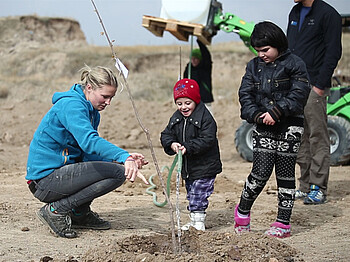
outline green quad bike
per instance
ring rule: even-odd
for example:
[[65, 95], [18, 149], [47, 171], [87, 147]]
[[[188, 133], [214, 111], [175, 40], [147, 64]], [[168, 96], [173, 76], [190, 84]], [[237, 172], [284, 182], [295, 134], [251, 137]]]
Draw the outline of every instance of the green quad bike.
[[[350, 164], [350, 86], [341, 86], [341, 85], [337, 77], [332, 78], [337, 82], [338, 86], [332, 88], [327, 103], [328, 129], [330, 140], [330, 162], [332, 166]], [[253, 125], [243, 120], [242, 123], [236, 131], [235, 136], [235, 143], [237, 151], [243, 159], [252, 162], [253, 160], [253, 143], [252, 139]]]

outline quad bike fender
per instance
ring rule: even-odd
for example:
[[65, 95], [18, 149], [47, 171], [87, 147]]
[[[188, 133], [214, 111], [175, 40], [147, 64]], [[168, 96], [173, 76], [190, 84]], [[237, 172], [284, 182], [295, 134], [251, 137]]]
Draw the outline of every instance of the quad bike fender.
[[335, 114], [329, 114], [331, 115], [335, 115], [346, 119], [348, 119], [346, 120], [350, 122], [350, 105], [346, 106], [340, 109], [339, 111], [335, 112]]
[[339, 99], [336, 103], [327, 105], [327, 115], [341, 115], [346, 117], [344, 118], [350, 119], [350, 93], [347, 93], [346, 95]]

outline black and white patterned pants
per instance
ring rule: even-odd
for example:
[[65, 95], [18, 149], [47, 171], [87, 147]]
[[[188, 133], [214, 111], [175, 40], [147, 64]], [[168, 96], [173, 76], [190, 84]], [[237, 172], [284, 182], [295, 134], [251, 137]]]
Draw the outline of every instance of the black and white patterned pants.
[[248, 214], [254, 202], [263, 189], [270, 177], [274, 168], [276, 176], [278, 191], [278, 212], [276, 221], [285, 224], [289, 224], [295, 197], [295, 167], [296, 159], [300, 144], [302, 133], [303, 135], [303, 123], [302, 119], [293, 122], [293, 125], [283, 124], [277, 127], [257, 126], [253, 133], [253, 166], [251, 172], [248, 176], [243, 189], [238, 210], [242, 214]]

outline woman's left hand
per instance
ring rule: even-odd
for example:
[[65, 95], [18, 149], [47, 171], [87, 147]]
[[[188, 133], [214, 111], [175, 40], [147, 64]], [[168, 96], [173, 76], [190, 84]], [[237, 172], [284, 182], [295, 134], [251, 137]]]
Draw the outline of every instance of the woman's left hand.
[[142, 169], [143, 166], [148, 164], [149, 163], [142, 154], [138, 153], [132, 153], [129, 155], [131, 155], [135, 162], [138, 168], [138, 169]]
[[125, 168], [125, 175], [128, 180], [130, 180], [130, 182], [134, 182], [136, 177], [140, 178], [145, 184], [149, 185], [149, 183], [139, 169], [142, 169], [143, 166], [148, 164], [148, 162], [142, 154], [138, 153], [130, 153], [131, 157], [130, 157], [126, 160], [124, 164]]
[[149, 183], [139, 170], [139, 169], [135, 160], [130, 157], [125, 161], [124, 165], [125, 169], [125, 173], [126, 179], [130, 180], [130, 182], [134, 182], [136, 178], [137, 177], [141, 179], [146, 185], [149, 185]]

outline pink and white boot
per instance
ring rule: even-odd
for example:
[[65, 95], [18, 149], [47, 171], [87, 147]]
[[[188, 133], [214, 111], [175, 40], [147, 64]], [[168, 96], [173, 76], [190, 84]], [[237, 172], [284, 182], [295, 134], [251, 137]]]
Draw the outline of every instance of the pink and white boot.
[[243, 233], [250, 232], [250, 215], [249, 213], [248, 217], [242, 218], [244, 217], [239, 217], [238, 212], [238, 204], [235, 208], [234, 214], [234, 218], [235, 222], [234, 225], [234, 229], [237, 234], [241, 234]]

